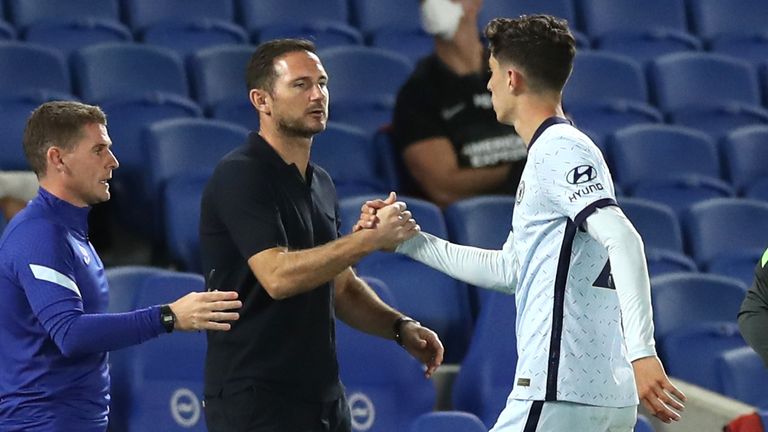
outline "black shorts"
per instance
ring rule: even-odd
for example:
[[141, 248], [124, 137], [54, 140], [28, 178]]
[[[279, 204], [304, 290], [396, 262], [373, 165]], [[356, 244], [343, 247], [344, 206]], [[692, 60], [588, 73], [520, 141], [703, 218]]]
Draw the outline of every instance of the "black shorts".
[[307, 402], [254, 386], [250, 387], [229, 395], [225, 393], [213, 397], [207, 396], [204, 403], [207, 428], [209, 432], [351, 432], [351, 421], [349, 408], [344, 394], [338, 400], [327, 402]]

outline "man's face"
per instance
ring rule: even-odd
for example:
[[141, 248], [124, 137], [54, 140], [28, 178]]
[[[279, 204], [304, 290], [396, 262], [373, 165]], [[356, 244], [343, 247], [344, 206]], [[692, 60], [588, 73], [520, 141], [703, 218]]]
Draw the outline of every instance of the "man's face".
[[109, 200], [110, 194], [108, 181], [112, 176], [112, 171], [118, 167], [119, 163], [110, 148], [112, 144], [105, 125], [93, 123], [83, 126], [82, 131], [83, 135], [72, 150], [63, 150], [61, 160], [64, 167], [64, 186], [72, 203], [79, 206], [92, 205]]
[[314, 54], [304, 51], [297, 51], [286, 54], [275, 61], [275, 68], [277, 75], [270, 95], [272, 100], [271, 113], [279, 131], [289, 136], [295, 136], [309, 138], [325, 129], [328, 117], [328, 109], [329, 95], [327, 87], [328, 77], [318, 57]]
[[498, 121], [502, 123], [509, 124], [509, 113], [511, 110], [510, 102], [511, 96], [508, 84], [509, 80], [506, 68], [502, 68], [495, 57], [492, 54], [489, 59], [489, 66], [491, 75], [487, 84], [487, 88], [491, 94], [492, 104]]

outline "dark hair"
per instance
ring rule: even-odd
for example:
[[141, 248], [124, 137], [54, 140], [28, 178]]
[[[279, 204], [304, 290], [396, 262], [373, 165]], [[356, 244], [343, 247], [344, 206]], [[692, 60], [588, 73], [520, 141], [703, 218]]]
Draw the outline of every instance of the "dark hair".
[[27, 121], [23, 139], [23, 147], [28, 163], [38, 177], [44, 176], [46, 171], [46, 153], [50, 147], [55, 146], [67, 150], [74, 149], [78, 140], [83, 136], [83, 126], [90, 124], [107, 124], [106, 115], [99, 107], [72, 101], [52, 101], [41, 105], [33, 111]]
[[485, 35], [488, 40], [491, 54], [500, 62], [509, 62], [522, 69], [533, 91], [561, 91], [570, 75], [575, 54], [575, 40], [568, 27], [567, 21], [548, 15], [523, 15], [516, 19], [500, 18], [493, 19], [485, 28]]
[[310, 41], [302, 39], [276, 39], [260, 44], [252, 56], [247, 67], [245, 77], [248, 90], [259, 89], [271, 91], [277, 75], [274, 67], [274, 63], [276, 59], [286, 54], [297, 51], [304, 51], [316, 53], [315, 45]]

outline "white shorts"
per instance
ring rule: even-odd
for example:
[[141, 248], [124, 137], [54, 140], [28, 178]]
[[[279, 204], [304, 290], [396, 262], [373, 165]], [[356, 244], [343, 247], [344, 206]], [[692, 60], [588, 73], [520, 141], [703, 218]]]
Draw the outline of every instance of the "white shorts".
[[0, 171], [0, 198], [11, 197], [24, 201], [32, 200], [36, 196], [39, 186], [37, 176], [31, 171]]
[[632, 432], [636, 423], [637, 407], [635, 406], [617, 408], [596, 406], [560, 401], [547, 402], [541, 401], [519, 400], [510, 398], [498, 419], [491, 432]]

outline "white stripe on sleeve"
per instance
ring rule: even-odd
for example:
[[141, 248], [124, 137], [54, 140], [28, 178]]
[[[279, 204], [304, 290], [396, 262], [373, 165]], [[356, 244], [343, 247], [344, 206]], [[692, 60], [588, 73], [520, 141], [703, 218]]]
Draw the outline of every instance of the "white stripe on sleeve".
[[82, 297], [79, 289], [75, 282], [65, 275], [51, 268], [42, 265], [30, 264], [29, 267], [36, 279], [53, 283], [68, 289], [76, 293], [78, 297]]

